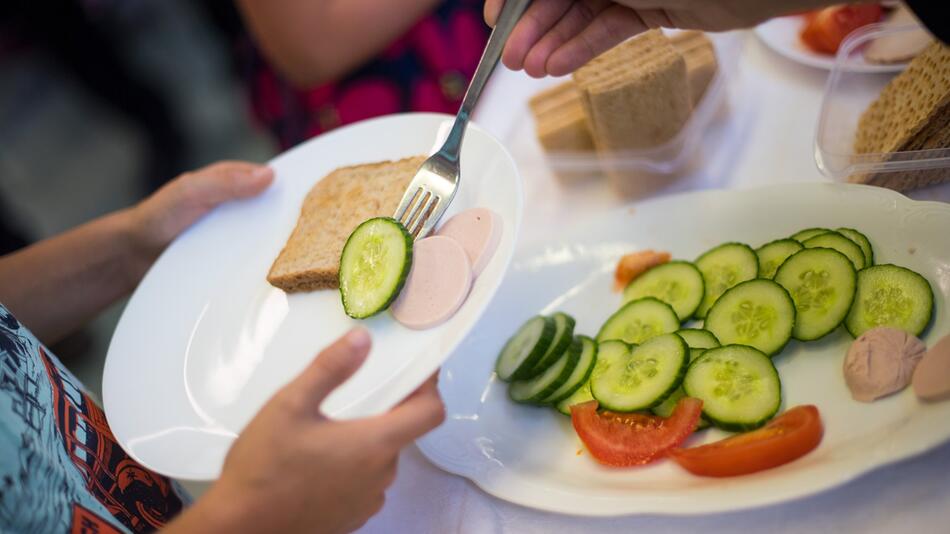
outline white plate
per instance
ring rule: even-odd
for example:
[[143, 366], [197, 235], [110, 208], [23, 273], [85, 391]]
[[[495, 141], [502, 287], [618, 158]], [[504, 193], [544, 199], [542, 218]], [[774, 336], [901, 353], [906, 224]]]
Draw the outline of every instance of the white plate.
[[[902, 264], [926, 276], [935, 291], [935, 319], [924, 339], [931, 344], [950, 331], [946, 308], [950, 292], [950, 204], [914, 202], [889, 190], [841, 184], [800, 184], [731, 192], [706, 191], [662, 198], [604, 214], [579, 228], [565, 221], [564, 228], [551, 228], [551, 242], [517, 256], [497, 298], [474, 331], [442, 368], [440, 386], [448, 408], [447, 423], [417, 443], [425, 455], [442, 469], [467, 477], [498, 498], [535, 508], [578, 515], [613, 515], [653, 513], [682, 515], [726, 511], [775, 503], [811, 494], [848, 481], [869, 470], [924, 451], [950, 439], [950, 402], [923, 405], [909, 390], [870, 405], [853, 401], [843, 380], [842, 361], [851, 339], [842, 328], [819, 342], [804, 344], [793, 341], [775, 361], [781, 375], [785, 408], [809, 402], [818, 406], [825, 424], [825, 435], [818, 449], [799, 460], [772, 470], [742, 477], [715, 479], [692, 476], [668, 460], [640, 468], [616, 469], [600, 467], [584, 451], [567, 418], [552, 409], [517, 405], [507, 398], [506, 385], [492, 375], [495, 356], [514, 329], [531, 315], [561, 310], [577, 317], [576, 331], [592, 335], [619, 304], [620, 296], [610, 291], [616, 258], [627, 251], [649, 248], [671, 251], [675, 257], [691, 258], [724, 241], [742, 241], [755, 246], [811, 226], [850, 226], [863, 230], [874, 243], [876, 262]], [[726, 434], [714, 429], [693, 437], [693, 444], [720, 439]]]
[[[222, 207], [176, 240], [149, 272], [127, 305], [110, 345], [103, 377], [103, 402], [112, 430], [125, 451], [150, 469], [178, 478], [204, 480], [216, 478], [231, 442], [267, 399], [308, 364], [320, 349], [357, 323], [344, 315], [337, 290], [288, 295], [265, 282], [267, 271], [296, 223], [303, 198], [316, 181], [337, 167], [428, 153], [446, 115], [410, 114], [371, 120], [323, 135], [272, 160], [277, 178], [273, 187], [259, 198]], [[394, 405], [439, 367], [472, 328], [498, 288], [511, 259], [521, 218], [522, 202], [521, 179], [510, 156], [499, 142], [473, 124], [468, 130], [461, 155], [462, 175], [460, 188], [447, 216], [469, 207], [488, 207], [501, 215], [505, 228], [496, 254], [474, 284], [466, 302], [449, 321], [425, 332], [405, 329], [386, 313], [361, 323], [372, 331], [375, 346], [362, 369], [327, 399], [322, 408], [330, 415], [346, 418], [379, 413]]]
[[[799, 15], [774, 18], [755, 27], [755, 32], [762, 41], [775, 52], [793, 61], [812, 67], [827, 70], [831, 70], [835, 65], [836, 59], [834, 55], [817, 53], [808, 48], [801, 40], [799, 35], [804, 23], [804, 18]], [[865, 62], [862, 55], [860, 54], [842, 63], [840, 70], [844, 72], [867, 73], [889, 73], [900, 72], [906, 67], [907, 63], [888, 64], [884, 65]]]

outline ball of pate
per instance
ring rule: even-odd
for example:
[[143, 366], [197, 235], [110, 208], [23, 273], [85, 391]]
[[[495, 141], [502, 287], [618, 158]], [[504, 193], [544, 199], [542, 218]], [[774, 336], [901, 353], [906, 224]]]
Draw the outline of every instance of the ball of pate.
[[854, 399], [863, 402], [870, 402], [903, 389], [910, 383], [915, 368], [926, 351], [926, 346], [920, 339], [901, 330], [887, 327], [878, 327], [864, 333], [853, 342], [844, 361], [844, 377]]

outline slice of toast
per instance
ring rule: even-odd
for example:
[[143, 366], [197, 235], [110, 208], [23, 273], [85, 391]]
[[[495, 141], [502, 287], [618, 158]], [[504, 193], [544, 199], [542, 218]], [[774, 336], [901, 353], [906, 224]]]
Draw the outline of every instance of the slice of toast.
[[392, 215], [414, 175], [425, 160], [424, 155], [400, 160], [358, 165], [337, 169], [315, 184], [304, 200], [297, 223], [286, 244], [274, 262], [267, 277], [268, 283], [287, 292], [294, 292], [337, 288], [340, 257], [347, 238], [359, 224], [373, 217]]

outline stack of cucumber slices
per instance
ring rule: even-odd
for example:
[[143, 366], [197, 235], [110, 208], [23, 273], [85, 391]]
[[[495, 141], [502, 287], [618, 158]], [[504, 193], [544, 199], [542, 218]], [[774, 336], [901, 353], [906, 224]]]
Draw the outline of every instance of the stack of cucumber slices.
[[896, 265], [875, 265], [872, 243], [862, 232], [849, 228], [809, 228], [754, 249], [742, 243], [729, 242], [703, 253], [695, 262], [675, 261], [656, 266], [634, 279], [624, 290], [622, 307], [607, 319], [594, 339], [574, 333], [575, 319], [563, 313], [532, 317], [505, 345], [495, 366], [498, 377], [509, 383], [509, 395], [515, 402], [551, 406], [568, 416], [572, 405], [596, 399], [602, 408], [620, 412], [648, 411], [668, 418], [680, 397], [689, 396], [703, 400], [702, 428], [711, 425], [736, 432], [761, 427], [778, 412], [782, 402], [780, 377], [772, 361], [793, 338], [803, 342], [820, 339], [843, 325], [854, 338], [873, 328], [886, 325], [920, 336], [932, 319], [933, 295], [929, 282], [920, 274]]

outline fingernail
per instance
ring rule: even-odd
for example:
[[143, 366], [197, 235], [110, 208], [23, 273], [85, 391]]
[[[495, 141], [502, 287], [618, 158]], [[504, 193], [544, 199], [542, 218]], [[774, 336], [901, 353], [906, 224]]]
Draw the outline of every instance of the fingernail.
[[251, 176], [256, 179], [262, 179], [273, 175], [273, 169], [268, 166], [261, 166], [252, 171]]
[[359, 327], [355, 327], [348, 332], [345, 336], [345, 340], [353, 349], [362, 351], [363, 350], [368, 350], [371, 344], [371, 337], [366, 329]]

